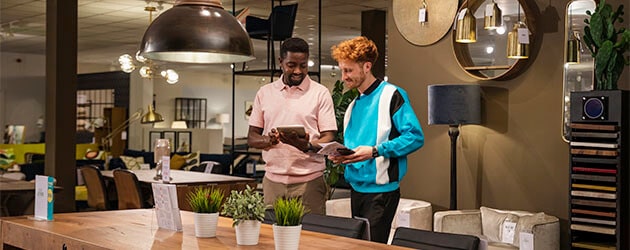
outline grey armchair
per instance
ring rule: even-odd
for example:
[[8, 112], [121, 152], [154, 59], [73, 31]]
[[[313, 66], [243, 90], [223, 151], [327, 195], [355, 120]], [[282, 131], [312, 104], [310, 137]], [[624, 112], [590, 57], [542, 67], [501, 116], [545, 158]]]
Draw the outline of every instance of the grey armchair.
[[536, 250], [553, 250], [560, 249], [560, 226], [558, 218], [544, 213], [534, 213], [523, 211], [511, 211], [494, 209], [485, 207], [482, 207], [478, 210], [458, 210], [442, 211], [434, 213], [434, 231], [459, 234], [473, 235], [479, 237], [481, 240], [479, 249], [518, 249], [527, 245], [531, 246]]

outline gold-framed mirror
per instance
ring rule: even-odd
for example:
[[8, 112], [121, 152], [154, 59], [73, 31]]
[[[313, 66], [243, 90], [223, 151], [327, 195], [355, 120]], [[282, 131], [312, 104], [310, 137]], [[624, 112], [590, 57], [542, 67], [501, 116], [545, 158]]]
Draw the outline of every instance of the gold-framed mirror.
[[[514, 77], [528, 66], [530, 58], [516, 59], [508, 58], [508, 35], [515, 28], [515, 24], [521, 23], [520, 28], [526, 28], [529, 32], [528, 47], [533, 48], [536, 36], [536, 26], [534, 12], [527, 0], [465, 0], [459, 10], [455, 22], [456, 28], [459, 20], [463, 19], [464, 13], [464, 9], [469, 8], [474, 17], [476, 24], [476, 42], [468, 43], [457, 42], [457, 30], [453, 31], [452, 45], [458, 63], [465, 72], [472, 77], [481, 80], [506, 80]], [[492, 28], [487, 27], [488, 22], [487, 13], [492, 13], [493, 7], [498, 7], [500, 16], [500, 26]]]
[[569, 142], [570, 104], [570, 93], [574, 91], [588, 91], [593, 89], [594, 77], [594, 61], [591, 54], [583, 42], [582, 37], [586, 24], [584, 20], [590, 18], [586, 13], [587, 10], [594, 11], [597, 3], [593, 0], [572, 0], [567, 5], [565, 12], [565, 26], [564, 58], [562, 108], [562, 125], [561, 132], [562, 138], [565, 142]]

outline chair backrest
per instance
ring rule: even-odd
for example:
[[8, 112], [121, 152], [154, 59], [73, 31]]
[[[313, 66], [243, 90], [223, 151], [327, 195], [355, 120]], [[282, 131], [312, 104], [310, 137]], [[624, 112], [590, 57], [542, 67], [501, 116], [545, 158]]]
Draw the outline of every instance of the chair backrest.
[[396, 245], [418, 249], [429, 250], [477, 250], [479, 247], [479, 238], [471, 235], [464, 235], [429, 231], [403, 227], [400, 227], [396, 229], [393, 239], [392, 245]]
[[118, 202], [118, 209], [136, 209], [143, 208], [143, 203], [144, 199], [141, 191], [139, 182], [137, 177], [132, 171], [124, 169], [117, 169], [113, 171], [114, 180], [117, 192]]
[[277, 41], [281, 41], [291, 37], [293, 32], [297, 11], [298, 6], [296, 2], [296, 4], [284, 5], [275, 6], [272, 10], [270, 15], [269, 20], [272, 24], [273, 40]]
[[104, 180], [102, 175], [98, 167], [92, 165], [80, 166], [81, 173], [84, 179], [85, 184], [87, 188], [88, 194], [88, 206], [100, 210], [106, 210], [110, 209], [108, 199], [107, 193]]
[[305, 230], [318, 232], [331, 234], [341, 236], [358, 239], [363, 239], [366, 225], [365, 221], [359, 219], [330, 216], [314, 214], [307, 214], [303, 217], [302, 224], [302, 228]]

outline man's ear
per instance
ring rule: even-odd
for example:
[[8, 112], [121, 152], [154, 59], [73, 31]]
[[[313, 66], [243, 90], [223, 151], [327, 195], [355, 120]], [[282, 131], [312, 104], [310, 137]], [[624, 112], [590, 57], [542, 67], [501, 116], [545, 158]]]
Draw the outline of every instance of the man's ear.
[[366, 71], [366, 73], [371, 71], [372, 63], [370, 62], [366, 62], [364, 63], [363, 64], [363, 69], [365, 73]]

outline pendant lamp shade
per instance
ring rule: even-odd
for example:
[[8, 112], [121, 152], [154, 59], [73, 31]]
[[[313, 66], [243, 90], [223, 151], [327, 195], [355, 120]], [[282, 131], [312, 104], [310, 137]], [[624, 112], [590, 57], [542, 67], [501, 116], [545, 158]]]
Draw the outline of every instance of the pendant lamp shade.
[[580, 54], [579, 42], [580, 41], [573, 37], [567, 41], [567, 54], [566, 63], [571, 64], [576, 64], [580, 63], [580, 57], [579, 52]]
[[476, 42], [476, 21], [469, 8], [465, 8], [465, 13], [462, 18], [458, 17], [456, 27], [456, 36], [455, 41], [459, 43], [472, 43]]
[[484, 16], [484, 29], [490, 30], [499, 28], [502, 24], [502, 11], [494, 1], [486, 8], [486, 12]]
[[145, 124], [149, 123], [153, 123], [160, 122], [164, 121], [164, 118], [158, 113], [156, 113], [152, 105], [148, 105], [148, 111], [143, 117], [142, 115], [141, 123]]
[[209, 64], [216, 63], [235, 63], [248, 61], [254, 59], [252, 43], [246, 31], [232, 15], [223, 9], [220, 0], [177, 0], [172, 8], [164, 12], [152, 22], [144, 34], [141, 45], [142, 56], [155, 60], [172, 62]]
[[518, 37], [518, 29], [523, 28], [527, 29], [527, 26], [523, 22], [519, 21], [519, 22], [515, 23], [512, 31], [508, 33], [507, 48], [507, 57], [513, 59], [527, 59], [529, 56], [529, 44], [520, 43]]

